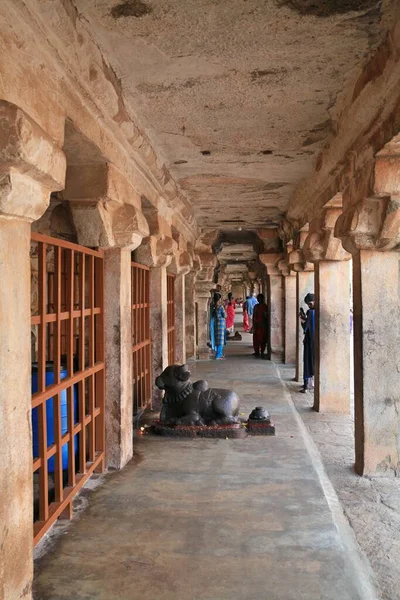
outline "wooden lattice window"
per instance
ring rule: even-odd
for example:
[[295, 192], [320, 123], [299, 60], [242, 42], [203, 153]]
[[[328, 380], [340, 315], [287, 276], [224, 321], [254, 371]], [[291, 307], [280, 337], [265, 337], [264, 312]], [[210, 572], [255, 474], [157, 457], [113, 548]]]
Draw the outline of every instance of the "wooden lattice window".
[[71, 515], [73, 497], [93, 472], [104, 468], [105, 423], [104, 418], [104, 360], [103, 253], [32, 232], [31, 243], [31, 285], [32, 394], [33, 466], [34, 492], [34, 544], [38, 542], [61, 513]]
[[174, 299], [175, 295], [175, 276], [172, 274], [167, 274], [167, 324], [168, 346], [168, 364], [170, 365], [175, 363], [175, 303]]
[[132, 277], [132, 342], [133, 364], [133, 382], [134, 414], [150, 406], [152, 395], [151, 368], [150, 314], [149, 283], [149, 268], [136, 263], [132, 263], [131, 267]]

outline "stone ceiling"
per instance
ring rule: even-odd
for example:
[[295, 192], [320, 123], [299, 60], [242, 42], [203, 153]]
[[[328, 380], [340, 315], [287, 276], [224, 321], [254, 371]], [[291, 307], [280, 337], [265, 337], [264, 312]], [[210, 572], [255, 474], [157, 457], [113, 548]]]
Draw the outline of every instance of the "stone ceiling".
[[127, 102], [140, 123], [146, 130], [158, 155], [193, 205], [200, 227], [222, 229], [270, 227], [279, 221], [297, 185], [312, 173], [318, 153], [334, 133], [344, 91], [353, 83], [359, 68], [381, 40], [385, 32], [384, 15], [390, 0], [278, 0], [122, 0], [76, 0], [77, 7], [121, 82]]

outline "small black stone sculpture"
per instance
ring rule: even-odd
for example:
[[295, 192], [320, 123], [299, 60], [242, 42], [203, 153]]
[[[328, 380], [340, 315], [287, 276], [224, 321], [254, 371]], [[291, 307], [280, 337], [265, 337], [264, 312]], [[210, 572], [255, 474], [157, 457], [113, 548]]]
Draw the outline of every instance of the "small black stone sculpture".
[[251, 413], [249, 416], [249, 420], [260, 421], [270, 421], [270, 416], [267, 410], [263, 407], [256, 407]]
[[237, 424], [241, 422], [238, 417], [240, 400], [236, 393], [232, 390], [213, 388], [209, 389], [207, 381], [201, 380], [194, 383], [190, 381], [190, 373], [188, 366], [184, 365], [172, 365], [167, 367], [160, 376], [156, 378], [156, 386], [160, 389], [165, 391], [160, 418], [160, 422], [165, 425], [184, 425], [195, 426]]

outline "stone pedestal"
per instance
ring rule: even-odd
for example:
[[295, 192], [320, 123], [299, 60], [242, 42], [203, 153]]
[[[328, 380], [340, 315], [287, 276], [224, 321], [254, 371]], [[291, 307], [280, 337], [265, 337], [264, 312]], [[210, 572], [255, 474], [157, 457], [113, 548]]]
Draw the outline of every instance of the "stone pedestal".
[[283, 300], [283, 277], [280, 275], [269, 275], [269, 295], [268, 302], [270, 310], [270, 347], [272, 352], [277, 353], [283, 353], [283, 325], [284, 321]]
[[175, 288], [174, 286], [175, 294], [175, 359], [177, 364], [184, 364], [186, 361], [186, 322], [185, 299], [185, 275], [177, 275], [175, 279]]
[[191, 272], [185, 276], [185, 327], [186, 349], [186, 359], [192, 359], [196, 357], [196, 318], [195, 295], [195, 286], [196, 272]]
[[296, 364], [296, 330], [297, 324], [296, 299], [296, 276], [284, 276], [284, 312], [285, 316], [284, 323], [284, 364]]
[[133, 382], [132, 361], [131, 260], [131, 250], [124, 248], [113, 248], [104, 250], [104, 257], [105, 277], [104, 281], [105, 325], [106, 387], [106, 466], [120, 470], [132, 457], [133, 451]]
[[347, 414], [350, 410], [350, 261], [320, 261], [315, 264], [315, 284], [316, 306], [315, 335], [315, 376], [314, 411]]
[[354, 352], [356, 469], [359, 474], [367, 475], [382, 474], [400, 475], [400, 441], [399, 437], [400, 419], [400, 343], [399, 264], [400, 254], [396, 252], [385, 252], [361, 250], [353, 257]]
[[[165, 266], [158, 266], [150, 268], [150, 326], [152, 345], [152, 375], [153, 381], [168, 365], [168, 342], [167, 319], [167, 275]], [[153, 393], [153, 400], [156, 406], [160, 403], [162, 394], [156, 387]]]
[[296, 324], [296, 381], [303, 382], [303, 339], [304, 335], [299, 316], [300, 307], [303, 307], [304, 311], [306, 312], [308, 308], [304, 303], [304, 297], [309, 293], [314, 293], [314, 271], [303, 271], [301, 272], [297, 272], [296, 279], [296, 313], [297, 317]]

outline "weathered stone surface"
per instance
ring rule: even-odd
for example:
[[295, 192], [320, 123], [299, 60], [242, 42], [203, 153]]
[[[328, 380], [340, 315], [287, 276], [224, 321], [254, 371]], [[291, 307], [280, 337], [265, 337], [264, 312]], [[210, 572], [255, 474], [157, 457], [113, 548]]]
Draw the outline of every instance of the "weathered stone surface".
[[342, 198], [341, 194], [337, 194], [321, 211], [319, 215], [309, 223], [309, 232], [307, 237], [304, 242], [302, 250], [306, 261], [314, 263], [320, 261], [334, 261], [349, 260], [351, 256], [343, 247], [341, 241], [334, 236], [335, 225], [342, 212]]
[[[304, 218], [304, 206], [315, 204], [334, 178], [331, 174], [343, 169], [342, 158], [355, 148], [365, 132], [368, 141], [379, 127], [380, 109], [387, 102], [384, 113], [392, 111], [398, 97], [399, 74], [396, 69], [398, 38], [394, 31], [386, 37], [388, 31], [396, 22], [395, 2], [387, 2], [372, 11], [370, 2], [347, 3], [343, 12], [335, 9], [334, 2], [324, 2], [322, 10], [308, 2], [272, 2], [247, 11], [239, 1], [227, 6], [213, 5], [211, 31], [207, 11], [193, 0], [171, 10], [170, 4], [153, 4], [143, 17], [115, 16], [115, 1], [104, 0], [100, 7], [89, 0], [79, 0], [79, 9], [124, 85], [132, 105], [139, 106], [147, 122], [151, 124], [151, 137], [167, 159], [167, 166], [194, 207], [201, 226], [209, 228], [264, 227], [279, 221], [295, 189], [299, 200], [291, 211], [294, 219]], [[264, 35], [272, 23], [275, 29], [268, 42], [268, 59], [266, 63]], [[314, 54], [316, 31], [320, 40], [318, 62]]]
[[284, 342], [284, 362], [287, 364], [296, 363], [296, 335], [297, 319], [296, 290], [296, 276], [285, 276], [284, 279]]
[[32, 448], [31, 419], [31, 366], [30, 317], [30, 265], [29, 258], [30, 236], [30, 225], [26, 222], [0, 218], [0, 279], [3, 283], [0, 287], [0, 435], [1, 440], [0, 473], [0, 553], [0, 597], [5, 600], [13, 600], [17, 598], [31, 598], [31, 584], [33, 573], [32, 550], [33, 526]]
[[[153, 266], [150, 270], [150, 325], [152, 349], [152, 376], [154, 380], [164, 369], [168, 364], [168, 338], [167, 315], [167, 272], [165, 266]], [[160, 406], [161, 398], [161, 392], [156, 387], [153, 391], [153, 404], [156, 408]]]
[[142, 244], [135, 250], [135, 259], [141, 264], [151, 267], [169, 266], [177, 249], [177, 243], [170, 237], [166, 237], [161, 234], [157, 235], [152, 235], [143, 239]]
[[316, 306], [315, 335], [315, 377], [314, 410], [325, 413], [348, 414], [350, 410], [350, 265], [348, 261], [323, 260], [316, 263], [315, 270], [315, 288]]
[[111, 248], [104, 251], [104, 269], [105, 285], [104, 290], [105, 312], [106, 401], [106, 467], [120, 469], [133, 457], [133, 388], [131, 303], [131, 254], [129, 248]]
[[375, 249], [380, 251], [391, 250], [400, 248], [400, 200], [389, 196], [379, 197], [375, 196], [366, 199], [346, 209], [338, 219], [335, 230], [335, 236], [341, 239], [343, 245], [351, 254], [360, 249]]
[[175, 284], [174, 288], [175, 292], [174, 300], [175, 304], [175, 361], [179, 364], [186, 364], [186, 312], [185, 308], [186, 302], [186, 298], [185, 294], [186, 290], [185, 283], [185, 274], [180, 274], [175, 277]]

